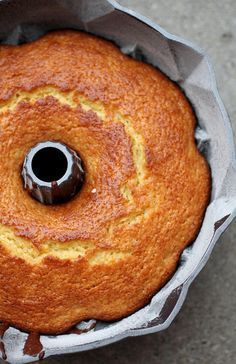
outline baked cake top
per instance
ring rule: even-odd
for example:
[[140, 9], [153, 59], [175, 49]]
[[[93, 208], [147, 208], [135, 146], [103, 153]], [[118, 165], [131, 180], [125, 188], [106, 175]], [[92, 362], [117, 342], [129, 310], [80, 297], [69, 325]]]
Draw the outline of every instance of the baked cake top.
[[[49, 333], [63, 332], [82, 319], [93, 318], [104, 320], [115, 320], [127, 315], [144, 305], [157, 290], [163, 285], [175, 270], [181, 252], [196, 236], [201, 224], [210, 193], [210, 172], [206, 162], [197, 149], [194, 139], [195, 117], [190, 105], [180, 88], [154, 67], [126, 56], [113, 44], [97, 37], [76, 31], [59, 31], [50, 33], [34, 42], [17, 46], [0, 46], [0, 264], [1, 268], [0, 293], [0, 319], [25, 330]], [[20, 172], [25, 155], [32, 146], [44, 140], [54, 140], [63, 142], [80, 153], [85, 167], [86, 179], [82, 189], [71, 201], [60, 205], [50, 206], [42, 204], [32, 198], [23, 188]]]

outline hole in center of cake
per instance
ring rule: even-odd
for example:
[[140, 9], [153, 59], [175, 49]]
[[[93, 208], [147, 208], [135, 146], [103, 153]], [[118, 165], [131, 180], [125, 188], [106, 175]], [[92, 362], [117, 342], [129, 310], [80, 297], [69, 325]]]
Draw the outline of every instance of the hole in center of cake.
[[83, 168], [83, 164], [79, 154], [64, 143], [56, 141], [42, 141], [31, 148], [25, 156], [21, 173], [25, 190], [35, 199], [44, 204], [55, 204], [68, 201], [80, 191], [84, 182], [85, 176], [85, 172]]
[[48, 182], [57, 181], [61, 179], [65, 174], [67, 170], [68, 164], [67, 159], [63, 152], [57, 148], [51, 147], [47, 147], [38, 151], [34, 156], [32, 162], [32, 168], [33, 172], [36, 176], [38, 178], [43, 181]]

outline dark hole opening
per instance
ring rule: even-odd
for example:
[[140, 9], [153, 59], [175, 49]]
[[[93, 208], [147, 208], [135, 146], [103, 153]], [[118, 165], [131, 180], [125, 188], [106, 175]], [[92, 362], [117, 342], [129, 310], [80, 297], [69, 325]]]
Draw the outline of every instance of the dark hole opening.
[[63, 152], [56, 148], [51, 147], [47, 147], [38, 151], [33, 158], [32, 163], [32, 169], [35, 175], [41, 180], [45, 182], [50, 182], [59, 180], [66, 173], [67, 167], [67, 159]]

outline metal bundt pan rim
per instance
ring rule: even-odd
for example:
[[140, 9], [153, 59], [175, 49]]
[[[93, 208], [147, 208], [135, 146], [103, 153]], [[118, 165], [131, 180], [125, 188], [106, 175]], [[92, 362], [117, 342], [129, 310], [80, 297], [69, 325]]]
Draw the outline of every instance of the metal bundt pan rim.
[[[212, 210], [208, 211], [204, 219], [203, 226], [207, 218], [211, 215], [216, 214], [215, 222], [211, 224], [211, 231], [206, 239], [205, 248], [198, 260], [193, 264], [189, 270], [187, 275], [181, 279], [174, 275], [168, 283], [153, 298], [150, 304], [127, 318], [112, 325], [102, 326], [95, 331], [78, 336], [72, 335], [63, 335], [53, 338], [42, 336], [41, 340], [45, 350], [45, 357], [53, 355], [77, 352], [97, 348], [120, 340], [130, 336], [137, 336], [161, 331], [167, 328], [171, 323], [178, 313], [185, 299], [190, 285], [206, 263], [215, 244], [221, 235], [236, 215], [236, 189], [232, 187], [236, 180], [236, 167], [235, 150], [232, 131], [228, 116], [220, 97], [217, 89], [215, 77], [211, 63], [206, 53], [194, 45], [190, 42], [169, 33], [154, 22], [139, 14], [120, 5], [115, 0], [89, 0], [86, 5], [90, 6], [94, 5], [119, 11], [143, 23], [160, 34], [169, 41], [173, 41], [190, 48], [202, 56], [207, 64], [208, 72], [210, 80], [210, 90], [215, 99], [217, 105], [222, 118], [227, 136], [229, 160], [228, 165], [224, 165], [225, 171], [223, 186], [223, 190], [218, 192], [219, 197], [216, 204]], [[17, 352], [14, 357], [9, 356], [10, 362], [22, 363], [31, 361], [35, 358], [29, 357], [19, 356], [26, 334], [22, 333], [17, 330], [12, 328], [6, 334], [6, 340], [13, 342], [18, 338]], [[182, 261], [187, 261], [190, 253], [187, 247], [182, 256]], [[140, 319], [142, 317], [150, 317], [151, 319], [145, 322]], [[200, 233], [205, 236], [206, 230], [202, 229]], [[7, 2], [3, 0], [0, 4]], [[128, 323], [122, 326], [123, 322]]]

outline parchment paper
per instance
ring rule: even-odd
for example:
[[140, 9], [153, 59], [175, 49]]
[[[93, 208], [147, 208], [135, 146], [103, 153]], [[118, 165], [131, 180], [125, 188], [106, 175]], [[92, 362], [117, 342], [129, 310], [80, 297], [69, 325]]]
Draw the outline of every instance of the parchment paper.
[[[113, 1], [83, 0], [16, 0], [0, 1], [0, 39], [3, 44], [18, 44], [36, 39], [51, 29], [68, 28], [84, 30], [112, 40], [118, 44], [123, 52], [132, 56], [150, 63], [159, 68], [182, 87], [194, 107], [199, 123], [196, 133], [196, 139], [199, 148], [206, 157], [210, 165], [212, 173], [212, 195], [201, 230], [195, 242], [183, 252], [180, 264], [175, 274], [162, 290], [158, 292], [147, 306], [127, 318], [115, 323], [110, 324], [99, 322], [93, 331], [79, 335], [42, 336], [41, 340], [45, 351], [45, 357], [56, 354], [76, 352], [95, 348], [121, 339], [128, 336], [140, 335], [152, 332], [156, 332], [167, 328], [178, 312], [185, 298], [189, 285], [207, 261], [213, 247], [220, 235], [232, 220], [236, 211], [236, 184], [235, 153], [230, 123], [217, 91], [213, 72], [207, 57], [203, 52], [191, 44], [167, 33], [157, 25], [132, 11], [125, 9]], [[8, 363], [26, 363], [37, 359], [28, 356], [24, 356], [22, 351], [27, 335], [11, 327], [5, 334], [4, 339]]]

